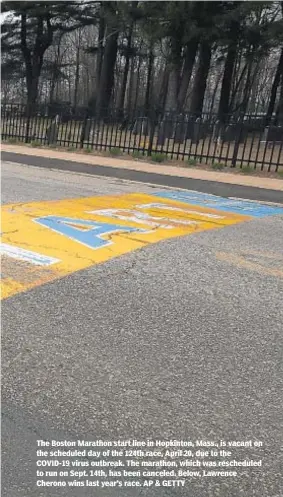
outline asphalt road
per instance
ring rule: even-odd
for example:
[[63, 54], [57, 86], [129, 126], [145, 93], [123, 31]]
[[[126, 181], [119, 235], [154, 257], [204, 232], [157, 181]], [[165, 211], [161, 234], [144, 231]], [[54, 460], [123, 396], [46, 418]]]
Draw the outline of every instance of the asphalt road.
[[[283, 215], [253, 220], [216, 230], [207, 231], [160, 242], [2, 301], [2, 366], [3, 376], [2, 399], [2, 437], [3, 477], [2, 489], [4, 497], [105, 497], [282, 497], [282, 384], [283, 277], [282, 266]], [[189, 480], [184, 488], [122, 489], [95, 490], [85, 488], [67, 489], [38, 488], [35, 484], [35, 458], [36, 442], [38, 438], [47, 439], [87, 440], [124, 438], [153, 439], [261, 440], [264, 448], [249, 450], [249, 458], [263, 457], [263, 467], [242, 471], [239, 478], [205, 478]], [[157, 189], [125, 180], [37, 168], [3, 162], [2, 167], [2, 201], [6, 203], [81, 197], [136, 192], [152, 193]]]
[[144, 183], [149, 183], [165, 187], [178, 188], [198, 191], [226, 197], [231, 196], [246, 199], [268, 202], [282, 203], [282, 191], [278, 191], [239, 185], [226, 184], [217, 182], [179, 177], [168, 176], [155, 173], [151, 173], [119, 168], [115, 168], [96, 165], [90, 165], [82, 162], [76, 162], [58, 159], [53, 159], [28, 155], [6, 152], [1, 153], [2, 161], [6, 161], [34, 166], [49, 170], [51, 168], [55, 170], [85, 174], [92, 176], [100, 176], [104, 178], [116, 178], [122, 180]]

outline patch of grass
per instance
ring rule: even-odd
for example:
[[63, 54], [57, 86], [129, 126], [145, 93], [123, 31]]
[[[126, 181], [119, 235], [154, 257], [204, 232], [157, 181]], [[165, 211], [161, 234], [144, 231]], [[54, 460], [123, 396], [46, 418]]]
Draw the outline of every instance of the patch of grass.
[[211, 169], [218, 170], [223, 170], [225, 167], [225, 165], [221, 163], [217, 162], [213, 162], [211, 166], [213, 168]]
[[84, 149], [84, 152], [87, 153], [92, 153], [93, 151], [94, 150], [90, 147], [86, 147], [88, 148]]
[[277, 174], [281, 177], [283, 178], [283, 171], [277, 171]]
[[36, 140], [32, 140], [30, 143], [31, 146], [34, 147], [38, 147], [42, 146], [42, 143], [40, 141]]
[[71, 146], [67, 148], [67, 151], [72, 152], [76, 151], [78, 149], [74, 146]]
[[253, 174], [255, 172], [253, 168], [249, 166], [243, 166], [240, 170], [241, 173], [246, 174]]
[[187, 163], [188, 166], [195, 166], [197, 164], [197, 160], [192, 158], [188, 158]]
[[161, 153], [152, 153], [150, 157], [150, 159], [154, 162], [160, 163], [166, 161], [167, 159], [166, 155]]
[[17, 138], [11, 137], [7, 139], [7, 142], [11, 144], [17, 144], [19, 141]]
[[134, 150], [132, 154], [133, 157], [137, 159], [139, 158], [143, 158], [145, 156], [138, 150]]
[[117, 156], [122, 155], [122, 152], [120, 148], [116, 147], [112, 148], [110, 148], [110, 154], [113, 156]]

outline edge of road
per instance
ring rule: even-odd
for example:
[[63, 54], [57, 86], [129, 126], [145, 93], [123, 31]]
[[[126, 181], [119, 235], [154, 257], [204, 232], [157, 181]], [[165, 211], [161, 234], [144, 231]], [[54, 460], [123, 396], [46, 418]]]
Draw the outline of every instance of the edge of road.
[[164, 166], [148, 163], [97, 156], [87, 157], [81, 154], [43, 149], [27, 149], [27, 147], [1, 144], [1, 160], [50, 169], [61, 170], [81, 174], [87, 174], [95, 176], [110, 177], [123, 180], [145, 183], [161, 187], [165, 187], [199, 191], [222, 196], [283, 204], [283, 180], [271, 178], [253, 177], [243, 177], [236, 174], [207, 171], [182, 169], [175, 166]]

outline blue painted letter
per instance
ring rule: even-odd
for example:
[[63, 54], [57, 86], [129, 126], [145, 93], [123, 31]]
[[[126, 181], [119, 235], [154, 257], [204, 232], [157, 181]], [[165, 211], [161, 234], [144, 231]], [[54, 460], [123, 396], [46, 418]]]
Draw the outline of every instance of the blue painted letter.
[[[93, 249], [101, 248], [106, 246], [112, 244], [112, 240], [104, 240], [102, 237], [111, 233], [118, 232], [143, 232], [144, 230], [131, 227], [118, 225], [114, 224], [102, 223], [89, 220], [62, 217], [58, 216], [45, 216], [47, 217], [38, 218], [33, 221], [84, 245]], [[85, 228], [89, 227], [89, 229]]]

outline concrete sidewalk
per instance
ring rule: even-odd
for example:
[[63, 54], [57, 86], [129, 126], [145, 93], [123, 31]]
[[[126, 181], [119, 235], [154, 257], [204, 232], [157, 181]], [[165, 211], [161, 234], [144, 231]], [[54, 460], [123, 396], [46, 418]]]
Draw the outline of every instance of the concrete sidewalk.
[[48, 158], [65, 160], [74, 162], [78, 162], [95, 166], [104, 166], [113, 168], [124, 169], [143, 172], [160, 174], [170, 176], [181, 177], [222, 183], [239, 185], [272, 190], [283, 191], [283, 180], [275, 178], [271, 178], [254, 176], [244, 176], [239, 174], [219, 172], [190, 168], [188, 169], [176, 166], [166, 165], [159, 165], [142, 161], [137, 161], [126, 159], [91, 155], [87, 155], [79, 152], [74, 153], [49, 149], [32, 148], [24, 145], [12, 145], [3, 143], [1, 146], [1, 151], [26, 155]]

